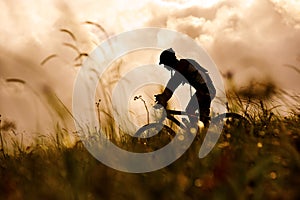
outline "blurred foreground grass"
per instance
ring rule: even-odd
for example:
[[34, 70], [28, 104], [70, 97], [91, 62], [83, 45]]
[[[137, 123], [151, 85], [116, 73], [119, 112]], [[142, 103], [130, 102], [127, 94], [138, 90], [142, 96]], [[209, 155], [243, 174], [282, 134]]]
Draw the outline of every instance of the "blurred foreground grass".
[[[238, 92], [228, 93], [228, 111], [240, 113], [251, 122], [251, 126], [246, 128], [229, 128], [224, 130], [217, 144], [205, 158], [199, 160], [198, 155], [203, 135], [197, 138], [183, 156], [169, 166], [154, 172], [139, 174], [124, 173], [110, 168], [97, 161], [85, 148], [79, 140], [74, 146], [64, 145], [64, 138], [70, 136], [67, 130], [56, 124], [54, 136], [38, 140], [30, 146], [24, 146], [22, 140], [12, 140], [13, 153], [8, 154], [4, 141], [9, 141], [3, 134], [7, 130], [16, 128], [13, 123], [2, 122], [0, 132], [1, 145], [0, 158], [0, 199], [143, 199], [214, 199], [218, 200], [227, 199], [251, 199], [255, 200], [266, 199], [300, 199], [300, 133], [299, 96], [295, 96], [295, 102], [289, 114], [283, 116], [274, 110], [277, 106], [273, 103], [282, 98], [283, 91], [279, 91], [269, 84], [262, 88], [250, 88]], [[131, 140], [127, 140], [121, 137], [120, 142], [125, 149], [134, 145]], [[114, 132], [112, 127], [109, 137], [114, 139]], [[96, 111], [100, 114], [99, 101], [96, 105]], [[62, 106], [56, 107], [61, 113]]]
[[300, 181], [300, 142], [299, 116], [295, 115], [274, 120], [263, 126], [255, 125], [249, 130], [234, 130], [230, 133], [224, 133], [211, 153], [205, 159], [198, 159], [197, 154], [201, 144], [199, 140], [195, 141], [191, 148], [179, 159], [168, 167], [154, 172], [141, 174], [133, 174], [120, 172], [105, 166], [91, 156], [79, 141], [73, 148], [68, 148], [62, 145], [44, 148], [40, 145], [27, 147], [24, 151], [20, 150], [14, 155], [0, 156], [0, 199], [300, 199], [299, 189]]
[[[154, 172], [139, 174], [124, 173], [110, 168], [95, 159], [85, 148], [79, 140], [74, 146], [65, 145], [63, 140], [70, 133], [58, 125], [54, 125], [56, 130], [53, 136], [45, 137], [30, 146], [24, 146], [23, 141], [12, 140], [12, 153], [8, 154], [8, 149], [4, 144], [12, 138], [4, 137], [4, 131], [15, 129], [15, 124], [8, 122], [0, 124], [0, 199], [106, 199], [136, 199], [140, 200], [163, 199], [214, 199], [218, 200], [227, 199], [251, 199], [255, 200], [268, 199], [300, 199], [300, 118], [299, 95], [293, 96], [285, 93], [271, 83], [266, 82], [263, 87], [259, 87], [255, 84], [240, 91], [234, 91], [234, 95], [228, 97], [230, 111], [239, 113], [246, 117], [253, 125], [248, 129], [234, 129], [222, 134], [217, 144], [204, 160], [197, 157], [202, 141], [198, 138], [182, 157], [167, 167]], [[51, 89], [47, 86], [35, 91], [23, 80], [9, 77], [6, 82], [26, 85], [30, 91], [55, 113], [57, 118], [52, 121], [64, 121], [69, 113], [65, 106]], [[285, 117], [272, 112], [275, 107], [274, 102], [280, 100], [279, 105], [284, 104], [282, 95], [286, 95], [296, 102], [291, 113]], [[79, 55], [73, 60], [81, 62], [81, 58], [89, 55], [84, 52], [79, 52], [77, 46], [64, 41], [63, 45], [77, 51]], [[44, 58], [40, 65], [44, 65], [50, 60], [58, 57], [56, 53]], [[225, 76], [231, 87], [235, 88], [232, 78], [233, 74], [229, 73]], [[69, 34], [76, 45], [76, 36], [67, 29], [60, 29], [60, 31]], [[106, 31], [98, 24], [88, 21], [84, 23], [96, 25], [107, 36]], [[96, 103], [99, 122], [100, 120], [100, 101]], [[132, 146], [132, 142], [124, 140], [122, 145]], [[114, 73], [119, 78], [119, 62]], [[112, 100], [106, 95], [108, 104]], [[77, 63], [73, 66], [78, 67], [82, 63]], [[102, 116], [101, 120], [105, 119], [106, 115]], [[116, 135], [111, 130], [111, 136]], [[108, 123], [109, 128], [114, 126]], [[107, 118], [112, 119], [108, 113]], [[44, 139], [49, 141], [44, 143]]]

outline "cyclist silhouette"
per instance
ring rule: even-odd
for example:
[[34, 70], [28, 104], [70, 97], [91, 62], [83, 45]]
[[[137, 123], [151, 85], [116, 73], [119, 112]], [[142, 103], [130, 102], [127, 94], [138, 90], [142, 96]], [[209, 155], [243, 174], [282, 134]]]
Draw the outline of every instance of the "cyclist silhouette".
[[[215, 97], [216, 91], [210, 78], [207, 70], [202, 67], [195, 61], [191, 59], [177, 59], [175, 53], [172, 48], [169, 49], [165, 50], [161, 53], [159, 65], [163, 64], [167, 70], [175, 70], [174, 74], [169, 81], [163, 92], [163, 93], [155, 95], [156, 101], [159, 105], [160, 104], [166, 108], [168, 100], [172, 97], [173, 93], [178, 86], [182, 83], [183, 84], [187, 82], [189, 84], [196, 90], [195, 94], [192, 96], [186, 108], [186, 111], [191, 114], [195, 114], [199, 107], [199, 115], [200, 121], [205, 125], [203, 126], [208, 127], [210, 119], [210, 107], [212, 99]], [[199, 119], [190, 118], [190, 122], [192, 126], [196, 124]]]

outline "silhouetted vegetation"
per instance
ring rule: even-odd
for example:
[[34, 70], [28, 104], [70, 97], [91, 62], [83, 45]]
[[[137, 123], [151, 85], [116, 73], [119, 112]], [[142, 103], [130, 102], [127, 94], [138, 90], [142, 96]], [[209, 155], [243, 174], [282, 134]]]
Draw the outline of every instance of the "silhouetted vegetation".
[[[67, 135], [72, 133], [63, 132], [61, 127], [57, 127], [56, 138], [50, 138], [42, 143], [38, 142], [34, 145], [25, 147], [19, 142], [15, 142], [13, 154], [7, 154], [3, 147], [3, 141], [1, 143], [0, 182], [1, 199], [115, 199], [245, 199], [299, 199], [300, 195], [298, 188], [300, 181], [300, 144], [299, 113], [293, 112], [288, 115], [283, 116], [273, 111], [270, 102], [272, 102], [271, 97], [263, 99], [257, 99], [255, 95], [243, 91], [239, 93], [234, 90], [230, 99], [229, 108], [243, 114], [253, 123], [250, 129], [226, 129], [211, 153], [204, 160], [197, 157], [201, 141], [197, 139], [182, 157], [168, 167], [151, 173], [133, 174], [119, 172], [104, 165], [90, 155], [79, 140], [74, 147], [67, 147], [60, 139], [62, 134]], [[3, 140], [2, 136], [8, 129], [14, 129], [14, 123], [1, 121], [1, 140]], [[127, 145], [134, 145], [127, 141], [122, 141]]]
[[[123, 173], [110, 168], [95, 159], [86, 149], [75, 133], [64, 128], [64, 120], [72, 114], [50, 88], [45, 88], [43, 101], [49, 109], [54, 111], [53, 122], [57, 116], [57, 123], [53, 124], [54, 134], [40, 134], [32, 145], [26, 146], [23, 141], [22, 133], [16, 132], [16, 125], [13, 121], [3, 120], [5, 116], [0, 116], [0, 199], [141, 199], [145, 200], [156, 199], [251, 199], [255, 200], [266, 199], [300, 199], [299, 187], [300, 183], [300, 123], [299, 96], [288, 94], [278, 88], [271, 82], [266, 81], [265, 83], [251, 83], [248, 87], [240, 89], [233, 89], [228, 92], [228, 107], [229, 111], [241, 114], [251, 122], [251, 126], [246, 128], [238, 128], [226, 127], [217, 144], [204, 160], [197, 157], [203, 136], [197, 138], [183, 156], [169, 166], [154, 172], [138, 174]], [[124, 137], [115, 137], [115, 125], [108, 109], [103, 111], [100, 105], [103, 102], [109, 102], [109, 99], [98, 99], [95, 105], [95, 110], [100, 124], [106, 120], [104, 128], [110, 139], [121, 146], [129, 149], [136, 144]], [[74, 66], [80, 66], [83, 58], [89, 55], [81, 51], [76, 45], [77, 38], [69, 29], [61, 29], [60, 31], [69, 35], [74, 43], [63, 43], [64, 46], [72, 49], [77, 52]], [[52, 54], [44, 59], [40, 64], [45, 65], [50, 60], [60, 56], [56, 54]], [[101, 25], [88, 21], [84, 24], [96, 26], [107, 36]], [[74, 145], [67, 145], [65, 141], [71, 138], [75, 139]], [[26, 85], [25, 81], [12, 78], [8, 82], [19, 82]], [[281, 106], [289, 109], [285, 112], [279, 112]], [[137, 96], [134, 100], [141, 100], [147, 108], [141, 96]], [[138, 146], [138, 148], [148, 148], [147, 144]], [[116, 81], [121, 77], [117, 76], [110, 81]], [[234, 75], [229, 73], [227, 78], [230, 79]]]

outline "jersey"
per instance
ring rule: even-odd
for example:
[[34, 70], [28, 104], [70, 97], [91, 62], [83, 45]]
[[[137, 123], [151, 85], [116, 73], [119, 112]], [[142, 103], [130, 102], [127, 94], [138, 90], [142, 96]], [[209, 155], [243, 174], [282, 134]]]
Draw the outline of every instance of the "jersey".
[[[205, 95], [210, 95], [211, 98], [214, 98], [216, 94], [216, 91], [212, 81], [209, 75], [207, 70], [199, 65], [197, 62], [191, 59], [181, 59], [177, 65], [175, 69], [176, 71], [174, 75], [170, 80], [167, 85], [167, 89], [168, 88], [172, 91], [173, 91], [181, 84], [188, 83], [193, 87], [194, 87], [196, 91], [201, 93]], [[182, 75], [184, 78], [186, 79], [182, 79]]]

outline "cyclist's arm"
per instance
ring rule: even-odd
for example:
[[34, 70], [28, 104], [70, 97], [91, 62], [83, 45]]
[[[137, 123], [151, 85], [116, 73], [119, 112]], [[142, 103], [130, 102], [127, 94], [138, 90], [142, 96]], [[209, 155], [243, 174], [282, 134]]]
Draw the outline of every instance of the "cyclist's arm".
[[172, 97], [173, 93], [176, 89], [182, 82], [181, 75], [180, 76], [179, 72], [175, 72], [174, 76], [169, 80], [165, 89], [163, 93], [162, 94], [164, 97], [166, 102]]

